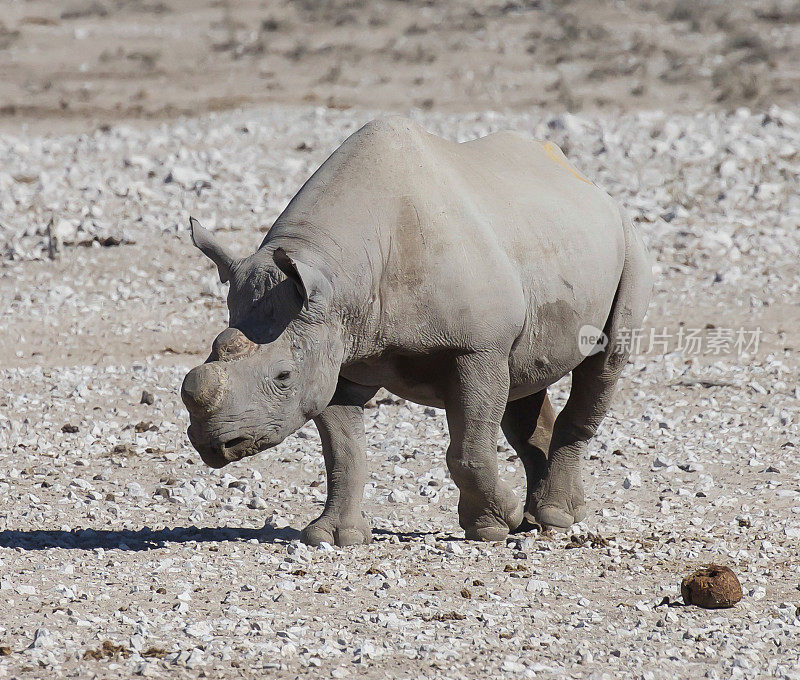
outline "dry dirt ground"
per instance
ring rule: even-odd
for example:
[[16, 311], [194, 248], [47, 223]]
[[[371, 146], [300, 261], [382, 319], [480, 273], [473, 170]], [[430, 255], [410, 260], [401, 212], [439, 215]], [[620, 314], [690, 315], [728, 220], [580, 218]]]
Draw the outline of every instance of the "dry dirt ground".
[[58, 118], [63, 126], [79, 127], [88, 120], [107, 122], [127, 118], [163, 118], [258, 104], [295, 103], [388, 110], [415, 107], [448, 111], [525, 110], [538, 105], [553, 111], [654, 109], [688, 112], [700, 107], [731, 108], [742, 105], [796, 104], [800, 83], [800, 7], [795, 0], [630, 0], [622, 3], [605, 0], [288, 0], [4, 0], [0, 17], [0, 121], [6, 124]]
[[[0, 678], [86, 677], [581, 678], [800, 678], [800, 265], [800, 120], [789, 89], [797, 90], [797, 20], [795, 3], [324, 3], [42, 2], [5, 2], [0, 35], [0, 160]], [[376, 532], [370, 547], [308, 549], [297, 542], [299, 530], [323, 508], [325, 484], [317, 433], [311, 424], [272, 451], [217, 471], [205, 468], [186, 440], [187, 417], [177, 394], [183, 374], [202, 359], [226, 321], [224, 294], [210, 264], [190, 245], [185, 223], [192, 213], [241, 254], [254, 248], [300, 184], [346, 136], [383, 109], [410, 109], [429, 130], [460, 141], [508, 127], [557, 142], [579, 169], [624, 203], [653, 253], [656, 284], [647, 327], [608, 417], [584, 462], [589, 518], [567, 535], [528, 533], [498, 544], [465, 543], [457, 526], [456, 493], [445, 467], [446, 427], [443, 413], [386, 397], [366, 411], [370, 473], [365, 506]], [[745, 597], [734, 609], [713, 611], [679, 606], [681, 577], [709, 562], [728, 564], [740, 577]], [[498, 442], [501, 471], [522, 493], [522, 467], [503, 439]], [[629, 75], [590, 76], [590, 65], [626, 63], [640, 63]], [[219, 113], [240, 97], [264, 107]], [[567, 398], [568, 378], [550, 391], [557, 407]], [[652, 46], [640, 54], [629, 43], [638, 31]], [[735, 90], [748, 79], [728, 75], [753, 73], [756, 92]], [[752, 37], [733, 50], [723, 47], [744, 32]], [[330, 76], [332, 55], [341, 53], [341, 71]], [[184, 110], [206, 112], [198, 118], [173, 117]], [[760, 44], [765, 59], [745, 57]], [[673, 61], [677, 80], [664, 76]], [[547, 77], [565, 82], [548, 90]]]

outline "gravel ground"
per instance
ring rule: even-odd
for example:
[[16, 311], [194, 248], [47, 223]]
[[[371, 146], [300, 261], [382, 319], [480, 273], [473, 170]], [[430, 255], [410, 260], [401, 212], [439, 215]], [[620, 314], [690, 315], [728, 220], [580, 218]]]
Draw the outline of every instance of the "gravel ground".
[[[370, 475], [365, 506], [376, 532], [371, 546], [309, 549], [298, 542], [299, 530], [323, 508], [325, 483], [317, 433], [311, 424], [272, 451], [217, 471], [205, 468], [186, 440], [187, 417], [177, 395], [183, 373], [201, 360], [225, 320], [224, 293], [207, 261], [188, 244], [186, 221], [190, 211], [240, 253], [253, 248], [298, 186], [343, 138], [371, 116], [363, 113], [278, 107], [139, 128], [115, 127], [80, 136], [0, 136], [0, 484], [0, 677], [173, 677], [578, 678], [800, 678], [800, 475], [798, 422], [800, 195], [800, 119], [788, 110], [680, 116], [646, 113], [609, 117], [416, 114], [428, 128], [459, 140], [509, 127], [558, 142], [577, 167], [625, 203], [656, 258], [657, 283], [643, 347], [628, 367], [613, 408], [591, 448], [585, 474], [589, 517], [569, 534], [524, 534], [499, 544], [464, 543], [457, 525], [456, 492], [444, 465], [444, 413], [384, 396], [367, 411]], [[713, 611], [677, 606], [681, 577], [710, 561], [732, 566], [742, 583], [745, 598], [734, 609]], [[522, 466], [503, 440], [497, 445], [505, 476], [522, 492]], [[679, 334], [696, 329], [702, 352], [677, 346]], [[735, 347], [740, 327], [750, 341], [761, 328], [758, 346]], [[550, 390], [556, 406], [564, 404], [567, 379]], [[650, 341], [650, 331], [668, 339], [666, 348]]]

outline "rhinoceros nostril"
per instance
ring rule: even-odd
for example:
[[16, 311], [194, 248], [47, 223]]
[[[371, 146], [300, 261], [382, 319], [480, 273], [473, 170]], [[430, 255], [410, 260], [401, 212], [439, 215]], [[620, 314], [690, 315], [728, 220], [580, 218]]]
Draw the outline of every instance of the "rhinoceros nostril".
[[224, 447], [229, 449], [233, 449], [247, 442], [249, 442], [252, 440], [248, 437], [240, 436], [241, 437], [236, 437], [224, 443]]
[[181, 390], [181, 398], [190, 413], [209, 413], [221, 401], [226, 380], [226, 376], [222, 369], [212, 364], [203, 364], [193, 369], [185, 376]]
[[257, 345], [247, 338], [239, 329], [233, 328], [227, 328], [217, 336], [212, 347], [212, 356], [215, 360], [222, 361], [228, 361], [246, 356], [252, 353]]

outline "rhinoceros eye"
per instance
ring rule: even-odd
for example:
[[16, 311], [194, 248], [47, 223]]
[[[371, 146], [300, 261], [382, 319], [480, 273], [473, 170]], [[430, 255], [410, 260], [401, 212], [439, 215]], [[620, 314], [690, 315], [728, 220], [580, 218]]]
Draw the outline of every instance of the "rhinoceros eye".
[[276, 381], [284, 382], [289, 380], [291, 376], [291, 372], [288, 370], [284, 370], [279, 373], [276, 377]]

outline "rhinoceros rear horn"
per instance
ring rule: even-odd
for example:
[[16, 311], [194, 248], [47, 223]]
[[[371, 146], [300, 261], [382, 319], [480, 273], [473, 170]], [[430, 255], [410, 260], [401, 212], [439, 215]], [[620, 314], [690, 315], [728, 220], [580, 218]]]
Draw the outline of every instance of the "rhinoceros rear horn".
[[231, 267], [234, 261], [234, 257], [216, 240], [212, 233], [206, 229], [194, 218], [190, 216], [190, 227], [192, 240], [195, 246], [199, 249], [216, 264], [221, 282], [224, 283], [230, 279]]
[[329, 279], [318, 269], [305, 263], [299, 259], [290, 255], [282, 248], [278, 247], [273, 251], [273, 260], [278, 267], [288, 278], [294, 282], [303, 298], [305, 305], [308, 306], [310, 301], [320, 297], [324, 297], [330, 294], [332, 287]]

